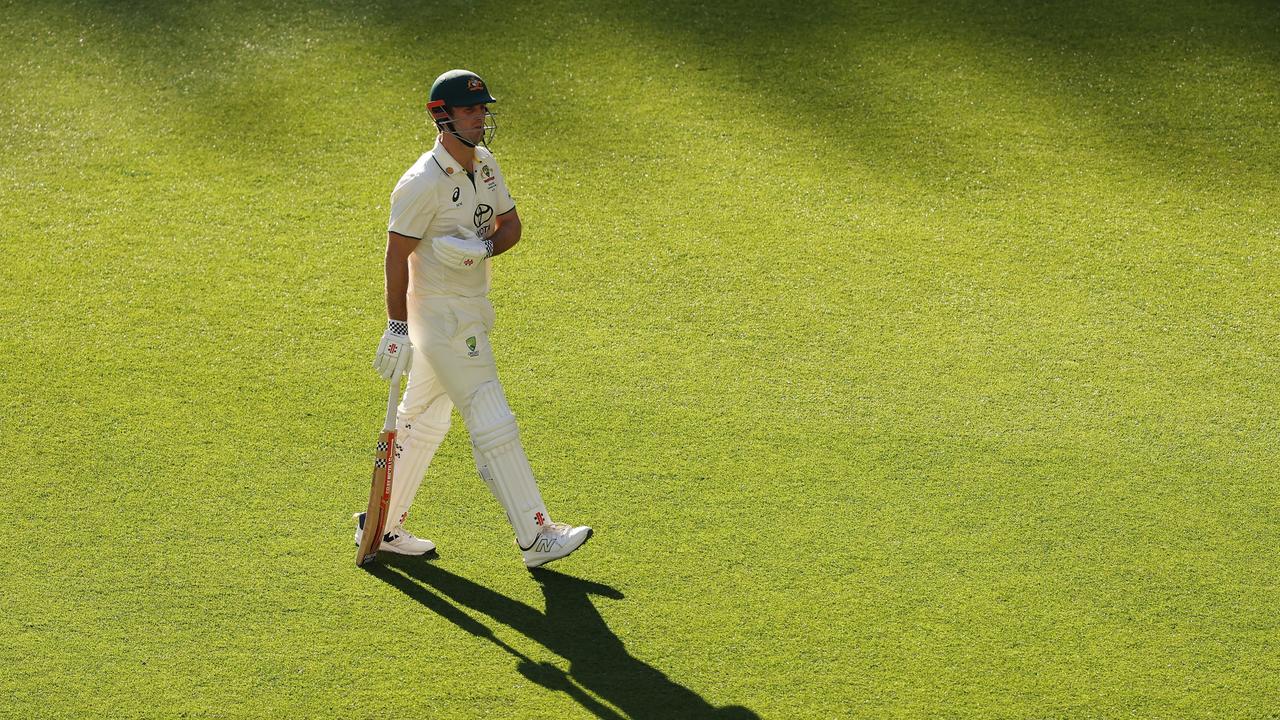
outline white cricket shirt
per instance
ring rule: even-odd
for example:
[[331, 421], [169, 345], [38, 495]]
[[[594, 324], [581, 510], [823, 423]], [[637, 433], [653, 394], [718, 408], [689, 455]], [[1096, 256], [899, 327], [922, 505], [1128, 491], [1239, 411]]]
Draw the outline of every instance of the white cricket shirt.
[[515, 204], [508, 190], [497, 162], [486, 148], [477, 145], [471, 177], [437, 139], [433, 149], [419, 158], [401, 177], [392, 194], [388, 230], [406, 236], [422, 240], [410, 255], [410, 293], [421, 296], [484, 296], [488, 292], [490, 280], [490, 259], [482, 260], [482, 267], [466, 268], [446, 267], [435, 258], [431, 242], [433, 238], [450, 235], [483, 239], [493, 232], [495, 218], [514, 209]]

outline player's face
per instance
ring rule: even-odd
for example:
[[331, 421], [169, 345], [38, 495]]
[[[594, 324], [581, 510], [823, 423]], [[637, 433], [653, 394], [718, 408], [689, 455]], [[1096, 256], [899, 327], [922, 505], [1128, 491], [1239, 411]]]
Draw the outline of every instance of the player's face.
[[454, 129], [468, 141], [476, 143], [483, 139], [485, 122], [487, 110], [487, 104], [469, 106], [455, 107], [452, 113]]

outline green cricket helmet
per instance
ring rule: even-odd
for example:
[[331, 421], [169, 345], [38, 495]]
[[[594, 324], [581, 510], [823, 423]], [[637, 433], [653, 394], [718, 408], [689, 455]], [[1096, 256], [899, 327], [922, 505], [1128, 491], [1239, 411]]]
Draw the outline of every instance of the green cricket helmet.
[[[480, 105], [486, 105], [496, 101], [489, 92], [486, 83], [476, 74], [466, 70], [456, 69], [445, 72], [437, 77], [431, 88], [428, 110], [435, 124], [440, 131], [449, 133], [468, 146], [474, 147], [476, 143], [470, 142], [457, 133], [454, 128], [450, 108]], [[485, 112], [484, 134], [480, 142], [487, 147], [496, 132], [496, 120], [493, 113], [486, 107]]]

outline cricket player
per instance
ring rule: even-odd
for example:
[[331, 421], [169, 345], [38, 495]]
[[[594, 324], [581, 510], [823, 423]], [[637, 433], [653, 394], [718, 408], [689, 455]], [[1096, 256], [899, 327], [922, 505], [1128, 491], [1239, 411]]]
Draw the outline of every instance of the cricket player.
[[[481, 77], [462, 69], [441, 74], [432, 85], [428, 109], [439, 133], [434, 147], [403, 174], [392, 193], [385, 261], [385, 285], [388, 322], [373, 365], [385, 379], [407, 371], [409, 382], [398, 411], [397, 457], [385, 533], [380, 550], [419, 556], [435, 549], [433, 542], [415, 537], [404, 528], [405, 519], [430, 462], [450, 427], [452, 409], [457, 406], [468, 430], [479, 475], [506, 511], [526, 566], [532, 568], [569, 555], [594, 534], [590, 527], [553, 522], [540, 494], [498, 376], [488, 336], [496, 319], [488, 297], [492, 257], [511, 249], [521, 239], [521, 221], [498, 164], [487, 148], [497, 125], [488, 106], [495, 101]], [[364, 513], [357, 514], [357, 545], [364, 527]]]

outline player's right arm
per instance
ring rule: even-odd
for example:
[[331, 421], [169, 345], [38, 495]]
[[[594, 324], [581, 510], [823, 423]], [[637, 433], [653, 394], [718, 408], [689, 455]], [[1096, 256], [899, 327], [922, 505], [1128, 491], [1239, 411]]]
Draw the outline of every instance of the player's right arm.
[[385, 297], [388, 321], [373, 364], [375, 368], [386, 380], [411, 370], [413, 348], [408, 335], [407, 293], [409, 282], [409, 257], [424, 234], [436, 210], [430, 183], [420, 181], [422, 176], [405, 175], [392, 194], [387, 246], [384, 257]]
[[385, 293], [388, 318], [387, 327], [380, 341], [373, 365], [384, 379], [408, 373], [411, 367], [413, 349], [408, 333], [406, 296], [409, 276], [408, 257], [418, 243], [417, 239], [389, 231], [384, 263], [385, 279]]
[[408, 258], [421, 240], [389, 230], [384, 262], [385, 270], [385, 287], [387, 316], [389, 320], [403, 320], [407, 318], [407, 303], [406, 298], [409, 280], [409, 269]]

